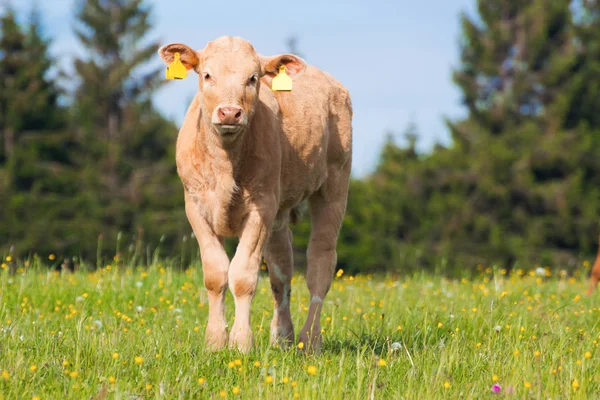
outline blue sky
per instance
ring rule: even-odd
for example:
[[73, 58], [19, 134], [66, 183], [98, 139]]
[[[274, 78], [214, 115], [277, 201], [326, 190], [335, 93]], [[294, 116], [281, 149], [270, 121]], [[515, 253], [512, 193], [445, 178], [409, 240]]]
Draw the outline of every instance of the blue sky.
[[[286, 52], [286, 39], [293, 34], [298, 37], [298, 47], [308, 62], [332, 74], [350, 90], [354, 108], [354, 176], [362, 176], [373, 170], [387, 132], [392, 131], [400, 137], [410, 121], [417, 123], [421, 149], [428, 150], [437, 140], [446, 144], [449, 135], [444, 123], [444, 117], [457, 118], [465, 114], [460, 102], [460, 93], [451, 81], [451, 69], [458, 64], [459, 16], [461, 10], [473, 14], [475, 0], [434, 0], [426, 1], [404, 0], [345, 0], [265, 1], [255, 2], [235, 0], [222, 1], [150, 0], [154, 7], [155, 28], [151, 35], [162, 43], [183, 42], [195, 48], [203, 48], [207, 42], [223, 35], [238, 35], [250, 41], [259, 52], [266, 56]], [[84, 54], [73, 33], [73, 11], [75, 0], [38, 0], [45, 26], [45, 33], [54, 39], [52, 51], [67, 68], [73, 56]], [[190, 98], [197, 87], [197, 74], [184, 80], [171, 82], [155, 96], [155, 104], [167, 116], [181, 123]], [[21, 10], [29, 10], [31, 1], [12, 1]], [[155, 63], [162, 63], [157, 55]]]

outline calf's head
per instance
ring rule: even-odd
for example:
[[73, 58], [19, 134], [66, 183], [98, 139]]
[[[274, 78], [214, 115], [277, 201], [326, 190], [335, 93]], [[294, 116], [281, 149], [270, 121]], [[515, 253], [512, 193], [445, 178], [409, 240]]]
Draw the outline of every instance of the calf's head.
[[301, 59], [291, 54], [287, 54], [265, 57], [258, 54], [250, 43], [238, 37], [222, 37], [210, 43], [202, 50], [193, 50], [188, 45], [178, 43], [166, 45], [159, 49], [159, 54], [168, 66], [173, 60], [175, 53], [179, 53], [181, 61], [186, 68], [199, 74], [199, 92], [202, 97], [202, 116], [223, 143], [231, 143], [246, 130], [255, 112], [262, 78], [269, 86], [271, 79], [278, 73], [280, 65], [285, 65], [288, 75], [293, 77], [306, 69], [306, 63]]

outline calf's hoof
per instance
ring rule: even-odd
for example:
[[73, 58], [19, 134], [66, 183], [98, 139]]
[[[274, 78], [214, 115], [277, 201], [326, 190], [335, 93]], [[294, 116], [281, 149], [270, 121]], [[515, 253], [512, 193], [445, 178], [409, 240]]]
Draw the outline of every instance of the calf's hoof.
[[271, 323], [270, 332], [270, 342], [271, 346], [279, 347], [283, 349], [287, 349], [293, 344], [294, 340], [294, 330], [293, 325], [291, 321], [284, 322], [284, 321], [274, 319]]
[[212, 351], [217, 351], [222, 349], [226, 347], [228, 338], [226, 329], [224, 327], [215, 329], [213, 328], [207, 327], [205, 334], [205, 341], [207, 350]]
[[304, 329], [300, 332], [299, 337], [299, 343], [298, 347], [301, 351], [309, 353], [319, 353], [321, 349], [322, 343], [322, 337], [320, 327], [310, 330]]
[[238, 350], [243, 353], [248, 353], [252, 349], [253, 345], [253, 336], [250, 328], [238, 328], [234, 325], [229, 335], [229, 348]]

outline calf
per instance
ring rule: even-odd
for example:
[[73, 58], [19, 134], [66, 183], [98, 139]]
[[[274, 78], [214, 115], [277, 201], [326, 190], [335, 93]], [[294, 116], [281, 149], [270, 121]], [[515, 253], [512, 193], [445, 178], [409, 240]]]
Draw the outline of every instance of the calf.
[[600, 237], [599, 239], [598, 248], [598, 252], [593, 266], [591, 271], [590, 280], [588, 291], [587, 295], [591, 296], [596, 288], [600, 279]]
[[[198, 91], [189, 108], [178, 136], [176, 156], [178, 172], [184, 187], [186, 214], [200, 246], [204, 283], [208, 292], [209, 312], [205, 336], [208, 349], [219, 349], [228, 345], [245, 352], [251, 349], [253, 341], [250, 322], [250, 306], [256, 290], [261, 257], [266, 258], [275, 304], [270, 336], [272, 344], [279, 343], [285, 346], [295, 342], [290, 310], [291, 277], [293, 273], [292, 234], [288, 225], [296, 207], [305, 199], [309, 201], [312, 229], [308, 249], [307, 283], [311, 297], [307, 319], [298, 336], [305, 349], [317, 350], [321, 344], [320, 315], [323, 301], [331, 285], [337, 259], [336, 244], [346, 207], [351, 166], [352, 128], [352, 109], [348, 91], [330, 75], [289, 54], [266, 57], [257, 53], [250, 43], [238, 37], [223, 37], [209, 43], [203, 50], [196, 51], [183, 44], [169, 44], [158, 50], [161, 57], [168, 65], [178, 52], [185, 67], [200, 74]], [[292, 92], [273, 92], [269, 86], [282, 65], [294, 82]], [[225, 292], [229, 286], [235, 300], [235, 320], [227, 339], [224, 309]], [[239, 243], [231, 263], [225, 251], [224, 237], [239, 236]]]

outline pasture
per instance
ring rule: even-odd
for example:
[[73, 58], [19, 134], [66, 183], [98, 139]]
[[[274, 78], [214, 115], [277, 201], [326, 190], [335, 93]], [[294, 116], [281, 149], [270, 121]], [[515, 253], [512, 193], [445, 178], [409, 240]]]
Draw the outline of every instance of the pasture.
[[[440, 276], [420, 275], [400, 277], [338, 274], [324, 305], [322, 322], [324, 335], [323, 351], [317, 355], [304, 355], [297, 347], [286, 351], [268, 346], [268, 332], [272, 311], [272, 296], [266, 271], [262, 272], [252, 311], [252, 325], [255, 336], [254, 350], [246, 355], [233, 351], [209, 353], [202, 348], [208, 306], [198, 265], [181, 272], [158, 262], [148, 268], [126, 267], [116, 262], [95, 271], [58, 272], [50, 270], [39, 261], [17, 265], [12, 274], [6, 261], [0, 271], [0, 399], [139, 399], [162, 398], [324, 399], [545, 398], [597, 398], [600, 387], [600, 328], [599, 295], [585, 297], [588, 262], [573, 275], [537, 268], [508, 271], [480, 266], [477, 276], [453, 280]], [[296, 334], [305, 317], [310, 298], [302, 275], [294, 276], [291, 302]], [[233, 301], [229, 293], [226, 301], [229, 326], [233, 321]]]

